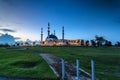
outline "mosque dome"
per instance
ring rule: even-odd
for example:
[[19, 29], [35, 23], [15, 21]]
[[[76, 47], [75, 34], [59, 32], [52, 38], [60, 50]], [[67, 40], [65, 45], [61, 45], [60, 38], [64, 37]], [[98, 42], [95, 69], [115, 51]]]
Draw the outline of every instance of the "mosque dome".
[[46, 38], [46, 41], [54, 41], [58, 40], [57, 36], [56, 36], [52, 34], [50, 35]]

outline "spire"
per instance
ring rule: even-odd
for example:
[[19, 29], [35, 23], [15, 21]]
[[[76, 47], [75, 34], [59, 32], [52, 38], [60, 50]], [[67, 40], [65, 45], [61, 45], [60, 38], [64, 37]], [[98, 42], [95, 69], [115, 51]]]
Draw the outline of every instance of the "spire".
[[43, 28], [41, 28], [41, 43], [43, 40]]
[[50, 23], [48, 21], [48, 37], [50, 34]]
[[54, 36], [55, 34], [55, 29], [54, 31]]
[[62, 28], [62, 39], [64, 42], [64, 25]]

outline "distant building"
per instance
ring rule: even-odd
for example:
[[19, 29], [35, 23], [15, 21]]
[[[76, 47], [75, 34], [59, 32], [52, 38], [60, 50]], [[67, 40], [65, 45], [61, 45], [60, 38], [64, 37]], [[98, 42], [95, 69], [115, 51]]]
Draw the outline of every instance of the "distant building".
[[44, 42], [43, 39], [43, 28], [41, 28], [41, 46], [57, 46], [70, 45], [79, 46], [83, 45], [83, 40], [79, 39], [80, 40], [70, 40], [64, 39], [64, 25], [62, 28], [62, 39], [57, 39], [59, 38], [55, 35], [55, 31], [54, 30], [54, 34], [50, 34], [50, 23], [48, 23], [48, 35], [45, 40]]
[[15, 44], [15, 40], [14, 37], [6, 33], [7, 34], [2, 34], [0, 37], [0, 44], [3, 45], [7, 44], [10, 45], [14, 45]]

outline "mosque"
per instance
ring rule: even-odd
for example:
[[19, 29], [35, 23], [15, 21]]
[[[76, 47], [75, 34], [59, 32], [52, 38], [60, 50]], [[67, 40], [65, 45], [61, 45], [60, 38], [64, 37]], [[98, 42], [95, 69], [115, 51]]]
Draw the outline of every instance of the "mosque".
[[44, 42], [43, 39], [43, 28], [41, 28], [41, 46], [61, 46], [70, 45], [79, 46], [84, 45], [84, 41], [80, 39], [76, 40], [72, 40], [64, 39], [64, 25], [62, 28], [62, 39], [57, 39], [59, 38], [55, 35], [55, 31], [54, 30], [54, 34], [50, 34], [50, 23], [48, 23], [48, 32], [47, 30], [48, 34]]

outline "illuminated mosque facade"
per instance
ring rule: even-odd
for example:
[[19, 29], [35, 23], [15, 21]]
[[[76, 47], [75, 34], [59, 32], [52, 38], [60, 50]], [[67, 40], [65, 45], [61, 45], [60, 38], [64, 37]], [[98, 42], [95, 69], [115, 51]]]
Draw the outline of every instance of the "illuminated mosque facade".
[[[71, 45], [76, 46], [80, 46], [84, 45], [84, 40], [79, 39], [77, 40], [72, 40], [64, 39], [64, 25], [62, 28], [62, 34], [61, 32], [62, 36], [62, 39], [57, 39], [59, 38], [55, 35], [55, 31], [54, 29], [54, 34], [50, 34], [50, 23], [48, 23], [48, 32], [47, 30], [48, 34], [44, 42], [43, 39], [43, 28], [41, 28], [41, 46], [62, 46]], [[88, 45], [87, 43], [86, 45]]]

